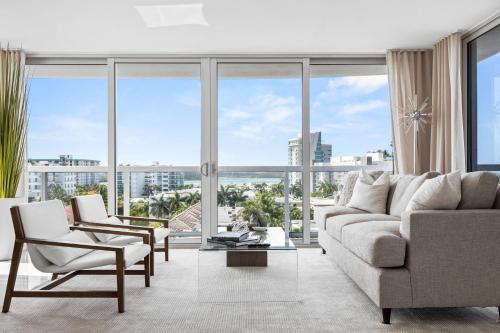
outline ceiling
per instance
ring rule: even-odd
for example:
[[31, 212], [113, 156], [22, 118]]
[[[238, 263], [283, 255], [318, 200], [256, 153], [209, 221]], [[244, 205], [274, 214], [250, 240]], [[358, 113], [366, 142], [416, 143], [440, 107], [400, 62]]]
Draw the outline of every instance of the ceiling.
[[[499, 0], [257, 0], [18, 0], [1, 0], [0, 5], [0, 42], [15, 47], [21, 46], [29, 53], [35, 54], [58, 55], [72, 54], [85, 55], [194, 53], [199, 54], [253, 53], [326, 54], [367, 54], [382, 53], [391, 48], [429, 48], [441, 38], [456, 31], [467, 31], [498, 12], [500, 8]], [[197, 12], [190, 12], [190, 8], [195, 8]]]

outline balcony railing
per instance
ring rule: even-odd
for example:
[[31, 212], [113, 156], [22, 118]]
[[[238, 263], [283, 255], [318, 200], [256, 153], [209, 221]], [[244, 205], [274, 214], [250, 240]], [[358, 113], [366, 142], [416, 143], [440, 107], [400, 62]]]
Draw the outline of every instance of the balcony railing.
[[[113, 195], [109, 195], [110, 198], [114, 198], [123, 197], [123, 215], [130, 215], [131, 200], [130, 185], [131, 174], [136, 173], [149, 172], [154, 173], [173, 172], [197, 174], [201, 176], [199, 167], [187, 166], [164, 166], [160, 165], [154, 166], [117, 166], [114, 171], [113, 168], [105, 166], [41, 166], [29, 165], [27, 169], [27, 173], [37, 173], [40, 178], [40, 200], [46, 200], [48, 197], [48, 175], [52, 173], [93, 173], [104, 174], [111, 177], [115, 171], [119, 177], [122, 187], [122, 193], [118, 193], [118, 189], [108, 188], [108, 194], [113, 191]], [[306, 187], [309, 191], [303, 191], [301, 200], [298, 200], [291, 195], [290, 191], [292, 184], [290, 184], [290, 175], [300, 175], [303, 171], [303, 166], [221, 166], [217, 170], [213, 170], [214, 174], [263, 173], [269, 173], [278, 174], [283, 181], [283, 186], [284, 192], [282, 197], [284, 214], [284, 229], [287, 234], [292, 231], [291, 226], [292, 219], [290, 215], [292, 202], [295, 207], [300, 206], [302, 202], [311, 202], [311, 194], [315, 189], [313, 183]], [[389, 162], [376, 165], [314, 166], [310, 167], [311, 174], [316, 173], [334, 173], [337, 179], [341, 179], [342, 174], [364, 168], [368, 170], [387, 171], [392, 172], [392, 166]], [[195, 232], [177, 232], [176, 237], [189, 236], [200, 236], [200, 231]], [[302, 214], [302, 227], [310, 226], [309, 214]]]

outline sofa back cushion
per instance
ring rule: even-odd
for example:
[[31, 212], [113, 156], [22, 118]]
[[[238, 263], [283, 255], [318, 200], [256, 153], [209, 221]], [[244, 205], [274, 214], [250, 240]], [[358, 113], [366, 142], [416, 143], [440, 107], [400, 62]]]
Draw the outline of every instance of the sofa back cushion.
[[424, 210], [453, 210], [457, 208], [461, 198], [461, 177], [460, 172], [454, 172], [423, 181], [424, 182], [414, 194], [410, 200], [406, 209], [407, 211]]
[[388, 174], [384, 174], [375, 180], [362, 169], [361, 174], [358, 178], [354, 187], [353, 194], [347, 206], [348, 207], [359, 209], [372, 213], [381, 214], [385, 214], [386, 210], [387, 198], [390, 186]]
[[461, 192], [461, 200], [457, 209], [489, 209], [494, 205], [499, 180], [498, 176], [490, 172], [478, 171], [476, 172], [472, 172], [462, 175]]
[[436, 172], [428, 172], [419, 176], [411, 175], [406, 175], [400, 176], [393, 194], [389, 210], [389, 214], [395, 216], [400, 217], [402, 212], [405, 210], [410, 200], [423, 183], [428, 179], [432, 179], [440, 174]]

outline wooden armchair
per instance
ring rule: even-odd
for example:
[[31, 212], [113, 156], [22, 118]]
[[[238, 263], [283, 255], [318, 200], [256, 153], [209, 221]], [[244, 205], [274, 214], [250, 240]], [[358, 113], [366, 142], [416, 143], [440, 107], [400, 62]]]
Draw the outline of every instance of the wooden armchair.
[[[75, 225], [82, 225], [123, 229], [127, 229], [140, 232], [146, 232], [150, 234], [151, 238], [152, 261], [151, 270], [153, 276], [155, 272], [154, 265], [154, 252], [164, 252], [165, 256], [165, 261], [169, 261], [169, 238], [170, 230], [168, 227], [168, 220], [164, 219], [140, 217], [116, 215], [108, 215], [102, 196], [97, 195], [76, 196], [71, 199], [71, 203], [73, 211]], [[111, 245], [123, 245], [132, 244], [141, 241], [139, 237], [119, 236], [106, 240], [101, 238], [101, 242]], [[147, 223], [158, 222], [162, 223], [164, 227], [156, 228], [148, 226], [138, 226], [125, 224], [122, 222], [127, 221], [139, 221]], [[163, 248], [154, 246], [159, 243], [164, 240]], [[115, 223], [119, 220], [122, 223]]]
[[[9, 311], [12, 298], [17, 297], [117, 298], [119, 313], [124, 312], [125, 308], [124, 281], [124, 275], [144, 275], [146, 288], [150, 286], [150, 235], [146, 233], [140, 233], [127, 231], [109, 230], [104, 228], [73, 226], [69, 226], [62, 202], [57, 199], [43, 202], [26, 204], [12, 207], [11, 212], [16, 237], [11, 264], [2, 311], [4, 314]], [[15, 290], [16, 279], [24, 244], [27, 244], [29, 254], [33, 265], [42, 272], [54, 274], [52, 280], [40, 286], [34, 290]], [[97, 290], [55, 291], [51, 289], [78, 275], [116, 275], [117, 281], [117, 290]], [[97, 244], [86, 234], [94, 232], [107, 233], [122, 236], [132, 236], [142, 238], [143, 243], [123, 246], [101, 244]], [[127, 268], [141, 262], [144, 266], [144, 270], [128, 270]], [[115, 265], [117, 269], [102, 269], [102, 266]]]

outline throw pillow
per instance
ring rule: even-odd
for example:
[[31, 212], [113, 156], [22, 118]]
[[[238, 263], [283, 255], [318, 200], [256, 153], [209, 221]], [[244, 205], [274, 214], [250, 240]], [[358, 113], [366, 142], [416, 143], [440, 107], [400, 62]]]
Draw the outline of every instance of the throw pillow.
[[457, 208], [461, 198], [461, 177], [460, 172], [455, 172], [435, 177], [425, 181], [414, 194], [407, 205], [406, 211], [425, 210], [453, 210]]
[[[94, 233], [94, 235], [100, 242], [104, 242], [105, 243], [112, 239], [116, 237], [118, 237], [118, 235], [109, 234], [103, 233]], [[114, 216], [112, 216], [105, 219], [98, 221], [100, 223], [106, 223], [110, 224], [110, 226], [114, 224], [117, 225], [121, 225], [123, 224], [121, 220]], [[122, 230], [123, 232], [123, 229], [119, 229], [115, 228], [115, 230]], [[109, 229], [113, 230], [113, 227]]]
[[497, 175], [491, 172], [479, 171], [475, 172], [472, 172], [462, 175], [461, 192], [461, 200], [458, 206], [459, 209], [490, 209], [493, 205], [495, 200], [497, 188], [499, 180]]
[[440, 173], [434, 172], [428, 172], [419, 176], [409, 175], [405, 175], [401, 177], [397, 184], [393, 194], [393, 198], [391, 204], [389, 208], [389, 214], [395, 216], [400, 217], [402, 213], [406, 208], [409, 202], [415, 193], [426, 180], [436, 177]]
[[[63, 247], [44, 245], [36, 245], [36, 247], [41, 254], [48, 260], [54, 264], [58, 266], [63, 266], [67, 264], [75, 259], [80, 257], [94, 250], [90, 249], [76, 248]], [[84, 232], [79, 230], [75, 230], [64, 235], [50, 240], [55, 241], [59, 241], [76, 243], [95, 244], [95, 242]]]
[[385, 173], [376, 180], [375, 180], [363, 170], [362, 170], [355, 184], [352, 197], [347, 205], [347, 207], [359, 209], [372, 213], [381, 214], [385, 214], [388, 194], [390, 186], [390, 180], [389, 175]]
[[[340, 206], [346, 206], [349, 202], [352, 196], [355, 184], [360, 174], [360, 171], [349, 171], [344, 177], [341, 186], [340, 194], [338, 199], [335, 205]], [[374, 179], [378, 179], [383, 173], [383, 171], [371, 171], [367, 174]]]

